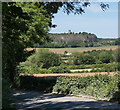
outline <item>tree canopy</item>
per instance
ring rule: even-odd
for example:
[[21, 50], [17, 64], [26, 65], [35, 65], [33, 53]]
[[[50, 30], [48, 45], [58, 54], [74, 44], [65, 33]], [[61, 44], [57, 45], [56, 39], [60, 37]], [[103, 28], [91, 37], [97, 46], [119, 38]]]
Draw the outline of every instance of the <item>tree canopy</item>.
[[3, 44], [3, 77], [8, 78], [13, 81], [14, 81], [14, 75], [16, 74], [15, 69], [19, 62], [25, 59], [25, 53], [27, 53], [23, 50], [28, 46], [32, 46], [35, 43], [43, 44], [44, 42], [49, 41], [49, 37], [47, 35], [49, 28], [50, 17], [46, 17], [47, 13], [43, 8], [42, 6], [40, 7], [37, 6], [36, 3], [32, 2], [34, 3], [4, 3], [2, 4], [3, 10], [3, 14], [2, 18], [3, 20], [2, 24], [3, 34], [3, 40], [2, 38]]

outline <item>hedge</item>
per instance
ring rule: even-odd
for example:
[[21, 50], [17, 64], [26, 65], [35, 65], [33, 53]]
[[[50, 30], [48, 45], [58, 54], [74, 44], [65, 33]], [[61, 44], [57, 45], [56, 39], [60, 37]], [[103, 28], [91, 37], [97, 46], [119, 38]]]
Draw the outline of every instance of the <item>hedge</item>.
[[41, 77], [27, 76], [20, 76], [19, 82], [20, 80], [19, 84], [19, 88], [21, 89], [28, 90], [35, 90], [43, 92], [51, 92], [53, 88], [53, 87], [56, 83], [56, 77]]
[[[87, 95], [99, 98], [105, 98], [112, 99], [117, 92], [119, 92], [120, 87], [119, 89], [118, 84], [119, 82], [120, 84], [120, 80], [118, 80], [118, 75], [113, 76], [103, 75], [96, 75], [96, 76], [80, 77], [61, 77], [57, 78], [57, 80], [55, 86], [53, 88], [53, 92], [58, 93], [66, 94], [81, 95], [79, 94]], [[118, 98], [115, 99], [118, 100]]]

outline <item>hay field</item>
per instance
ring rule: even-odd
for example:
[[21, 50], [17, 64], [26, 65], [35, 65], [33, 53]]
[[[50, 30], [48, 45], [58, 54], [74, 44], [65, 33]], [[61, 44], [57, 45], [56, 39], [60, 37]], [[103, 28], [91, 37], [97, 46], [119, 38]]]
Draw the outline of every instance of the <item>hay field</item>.
[[63, 76], [72, 77], [70, 76], [75, 77], [84, 77], [98, 75], [98, 74], [105, 75], [106, 74], [112, 76], [118, 73], [116, 72], [94, 72], [92, 73], [61, 73], [47, 74], [19, 74], [22, 76], [27, 76], [25, 75], [29, 76], [40, 77], [56, 77]]
[[[68, 53], [79, 52], [89, 51], [96, 50], [114, 50], [118, 48], [118, 46], [106, 46], [102, 47], [86, 47], [72, 48], [48, 48], [46, 49], [50, 49], [48, 50], [58, 54], [64, 54], [65, 51], [70, 52]], [[27, 48], [25, 49], [29, 51], [35, 49], [36, 50], [40, 48]], [[42, 49], [41, 47], [40, 49]]]

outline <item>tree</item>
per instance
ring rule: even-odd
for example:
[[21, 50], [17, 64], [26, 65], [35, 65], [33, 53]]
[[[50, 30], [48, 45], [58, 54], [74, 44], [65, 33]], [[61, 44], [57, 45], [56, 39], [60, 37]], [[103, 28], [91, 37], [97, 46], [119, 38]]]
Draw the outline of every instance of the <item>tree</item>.
[[82, 59], [83, 64], [94, 64], [95, 62], [95, 58], [92, 56], [88, 54], [85, 54], [83, 60]]
[[40, 67], [45, 68], [47, 68], [55, 66], [59, 66], [61, 63], [61, 59], [59, 55], [54, 53], [47, 50], [43, 50], [45, 49], [41, 50], [41, 48], [36, 54], [35, 58], [36, 60], [37, 65], [43, 65]]
[[118, 47], [117, 49], [113, 51], [113, 57], [114, 61], [120, 63], [120, 48]]
[[[30, 56], [29, 56], [25, 62], [20, 63], [20, 69], [26, 70], [30, 68], [31, 68], [31, 70], [35, 70], [36, 69], [37, 70], [43, 68], [47, 68], [47, 69], [54, 66], [59, 66], [61, 63], [61, 59], [59, 55], [49, 51], [48, 49], [39, 49], [37, 52]], [[32, 73], [33, 71], [30, 72]]]
[[120, 45], [120, 38], [117, 38], [115, 41], [115, 45]]
[[103, 63], [110, 63], [111, 59], [112, 61], [112, 56], [109, 52], [105, 51], [101, 52], [100, 52], [99, 56], [98, 54], [99, 60]]
[[49, 26], [50, 18], [45, 16], [47, 15], [47, 14], [43, 7], [37, 7], [35, 2], [31, 3], [8, 3], [6, 2], [2, 4], [3, 11], [3, 15], [2, 17], [3, 21], [2, 23], [3, 37], [2, 42], [3, 40], [3, 76], [6, 80], [7, 79], [12, 82], [13, 84], [16, 73], [16, 68], [19, 62], [25, 60], [26, 51], [24, 50], [27, 46], [31, 46], [37, 42], [39, 42], [39, 44], [43, 44], [44, 42], [49, 41], [49, 37], [47, 35], [48, 29], [49, 31]]
[[76, 52], [74, 53], [73, 54], [73, 64], [77, 65], [82, 64], [82, 60], [84, 56], [84, 54], [82, 53]]
[[77, 53], [73, 53], [73, 62], [75, 65], [86, 64], [94, 64], [95, 62], [95, 61], [94, 57], [88, 54], [87, 54], [76, 52]]

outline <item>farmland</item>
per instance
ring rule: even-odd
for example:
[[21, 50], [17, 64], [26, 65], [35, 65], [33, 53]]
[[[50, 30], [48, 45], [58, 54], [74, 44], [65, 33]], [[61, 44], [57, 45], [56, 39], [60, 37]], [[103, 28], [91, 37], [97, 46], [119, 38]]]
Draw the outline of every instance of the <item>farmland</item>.
[[[12, 90], [27, 90], [34, 91], [55, 93], [69, 95], [87, 95], [95, 97], [106, 98], [115, 102], [120, 103], [120, 75], [116, 74], [120, 69], [120, 54], [117, 48], [120, 43], [118, 36], [115, 31], [116, 29], [111, 25], [107, 25], [112, 23], [111, 20], [107, 20], [112, 17], [106, 15], [107, 18], [102, 19], [99, 17], [103, 14], [100, 12], [98, 16], [98, 21], [99, 22], [95, 23], [94, 16], [90, 20], [87, 16], [87, 22], [83, 13], [87, 12], [87, 7], [91, 6], [92, 2], [88, 1], [74, 2], [44, 2], [13, 2], [15, 3], [4, 2], [1, 4], [2, 12], [2, 35], [3, 35], [1, 43], [3, 46], [1, 58], [1, 64], [3, 65], [1, 69], [2, 75], [1, 81], [2, 97], [0, 101], [0, 107], [4, 110], [14, 110], [21, 109], [13, 106], [12, 102], [21, 107], [20, 103], [24, 106], [23, 109], [33, 109], [29, 105], [33, 106], [33, 108], [42, 109], [46, 109], [42, 106], [45, 105], [46, 107], [56, 105], [56, 102], [52, 102], [50, 98], [59, 98], [52, 96], [48, 97], [47, 95], [37, 97], [32, 94], [31, 93], [24, 97], [25, 92], [17, 93], [15, 94], [21, 101], [17, 104], [17, 100], [12, 97]], [[65, 13], [68, 15], [81, 15], [82, 13], [82, 17], [78, 21], [73, 19], [68, 22], [68, 17], [66, 23], [64, 16], [59, 17], [60, 19], [59, 23], [53, 21], [54, 17], [56, 20], [56, 14], [60, 12]], [[107, 12], [107, 8], [109, 7], [109, 3], [97, 3], [103, 11], [106, 10], [104, 17]], [[64, 104], [68, 110], [66, 101], [72, 105], [71, 102], [66, 100]], [[82, 100], [78, 103], [84, 104], [80, 107], [84, 106], [85, 100]], [[96, 14], [89, 11], [87, 15], [91, 15]], [[44, 98], [48, 98], [47, 102], [43, 102]], [[58, 29], [61, 28], [58, 33], [58, 30], [55, 31], [54, 28]], [[106, 104], [105, 103], [101, 105], [105, 108]], [[74, 103], [73, 104], [78, 108], [78, 106]], [[59, 105], [60, 105], [64, 102], [60, 102]], [[38, 98], [37, 102], [34, 101]], [[85, 20], [85, 23], [81, 20]], [[58, 25], [62, 25], [62, 28]], [[88, 106], [84, 107], [88, 109]], [[114, 8], [110, 8], [111, 9], [114, 10]], [[68, 26], [72, 23], [70, 27]], [[39, 106], [41, 102], [41, 107]], [[21, 96], [23, 99], [22, 101]]]
[[[25, 62], [21, 62], [19, 66], [19, 70], [21, 81], [21, 88], [24, 89], [33, 90], [31, 89], [49, 91], [54, 93], [58, 93], [67, 95], [87, 95], [92, 96], [96, 98], [104, 98], [108, 100], [112, 100], [120, 102], [119, 99], [120, 99], [118, 95], [119, 93], [119, 74], [117, 74], [119, 70], [119, 61], [118, 46], [105, 46], [101, 47], [96, 47], [68, 48], [27, 48], [29, 51], [34, 49], [35, 50], [34, 54], [29, 57], [28, 58]], [[65, 53], [70, 53], [72, 54], [67, 54]], [[29, 84], [27, 83], [30, 82]], [[33, 86], [28, 86], [31, 85]]]
[[[100, 47], [84, 48], [60, 48], [54, 49], [48, 48], [50, 49], [42, 48], [36, 48], [36, 51], [33, 55], [28, 58], [25, 62], [21, 62], [20, 65], [20, 73], [31, 74], [35, 74], [42, 73], [40, 74], [57, 73], [79, 73], [98, 72], [111, 72], [118, 71], [118, 65], [117, 63], [118, 61], [117, 51], [118, 46], [108, 46], [104, 47]], [[30, 50], [35, 49], [35, 48], [27, 48], [27, 50]], [[65, 53], [71, 53], [73, 54], [68, 55]]]
[[[101, 74], [102, 75], [108, 75], [112, 76], [116, 74], [118, 72], [96, 72], [92, 73], [88, 72], [90, 73], [64, 73], [66, 74], [62, 73], [56, 74], [57, 73], [51, 74], [34, 74], [30, 75], [32, 74], [27, 74], [27, 76], [41, 77], [58, 77], [62, 76], [75, 77], [85, 77], [97, 75]], [[21, 76], [25, 76], [25, 74], [21, 74]]]
[[[118, 46], [105, 46], [101, 47], [87, 47], [73, 48], [46, 48], [50, 50], [49, 51], [59, 54], [64, 54], [65, 50], [66, 51], [70, 53], [75, 52], [82, 52], [96, 50], [114, 50], [118, 48]], [[31, 50], [36, 49], [36, 50], [40, 48], [26, 48], [26, 50], [30, 51]]]

